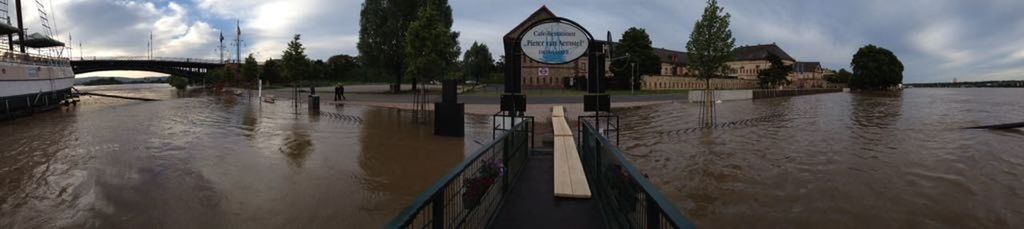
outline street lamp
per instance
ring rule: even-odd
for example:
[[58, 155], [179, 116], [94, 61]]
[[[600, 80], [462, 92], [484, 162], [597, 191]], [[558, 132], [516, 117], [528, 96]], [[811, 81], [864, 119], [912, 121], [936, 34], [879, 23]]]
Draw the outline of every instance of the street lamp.
[[632, 67], [631, 76], [630, 86], [631, 90], [631, 94], [635, 94], [635, 93], [634, 89], [636, 80], [635, 81], [636, 73], [636, 63], [635, 61], [631, 63], [630, 63]]
[[630, 83], [631, 93], [632, 95], [634, 93], [636, 69], [636, 62], [637, 62], [635, 58], [631, 57], [630, 53], [626, 53], [624, 56], [612, 58], [611, 57], [610, 61], [613, 61], [624, 58], [628, 58], [630, 62], [632, 68], [631, 75], [631, 79]]

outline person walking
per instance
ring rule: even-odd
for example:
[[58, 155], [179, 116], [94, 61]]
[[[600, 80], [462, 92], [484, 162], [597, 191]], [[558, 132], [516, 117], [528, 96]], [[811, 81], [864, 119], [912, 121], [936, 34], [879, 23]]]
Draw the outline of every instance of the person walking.
[[337, 84], [334, 89], [334, 101], [336, 101], [340, 100], [341, 96], [341, 88], [340, 84]]

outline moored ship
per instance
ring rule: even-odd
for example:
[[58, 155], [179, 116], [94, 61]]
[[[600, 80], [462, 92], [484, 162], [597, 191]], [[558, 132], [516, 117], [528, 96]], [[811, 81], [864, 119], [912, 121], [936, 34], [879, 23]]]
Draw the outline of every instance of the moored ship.
[[[17, 12], [17, 27], [0, 22], [0, 36], [6, 36], [6, 39], [0, 38], [6, 45], [0, 46], [0, 71], [0, 117], [9, 117], [15, 114], [43, 110], [58, 106], [71, 98], [74, 75], [69, 59], [61, 55], [65, 44], [46, 35], [35, 33], [26, 36], [22, 23], [21, 12]], [[11, 18], [7, 16], [7, 0], [0, 0], [0, 15], [1, 19], [6, 19], [9, 23]], [[43, 18], [44, 28], [48, 34], [52, 34], [47, 20]], [[20, 11], [21, 0], [16, 0], [16, 9]], [[33, 54], [27, 51], [36, 51]]]

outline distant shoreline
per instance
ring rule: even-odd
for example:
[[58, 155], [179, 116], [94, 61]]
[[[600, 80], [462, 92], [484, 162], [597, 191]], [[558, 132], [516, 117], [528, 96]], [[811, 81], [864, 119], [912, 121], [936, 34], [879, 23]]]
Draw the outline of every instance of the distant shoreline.
[[152, 84], [167, 83], [167, 77], [151, 77], [139, 78], [117, 77], [84, 77], [82, 78], [76, 78], [74, 85], [79, 86], [92, 86], [109, 85], [132, 84]]

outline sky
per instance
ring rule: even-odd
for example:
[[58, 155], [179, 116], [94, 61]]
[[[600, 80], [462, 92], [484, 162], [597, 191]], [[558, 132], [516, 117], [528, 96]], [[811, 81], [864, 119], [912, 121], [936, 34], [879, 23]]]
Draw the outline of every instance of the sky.
[[[904, 81], [909, 83], [987, 80], [1024, 80], [1024, 0], [857, 0], [800, 0], [778, 1], [744, 0], [720, 0], [720, 4], [732, 15], [731, 28], [739, 46], [775, 43], [799, 61], [818, 61], [828, 69], [849, 68], [850, 59], [859, 47], [872, 44], [892, 50], [905, 65]], [[71, 39], [73, 56], [142, 56], [146, 54], [149, 35], [153, 34], [155, 56], [218, 59], [217, 44], [222, 31], [229, 46], [236, 35], [236, 22], [240, 22], [243, 54], [253, 53], [258, 59], [278, 58], [289, 40], [296, 34], [300, 34], [311, 58], [324, 59], [337, 54], [358, 55], [359, 12], [363, 1], [347, 0], [165, 0], [143, 1], [108, 0], [41, 0], [47, 5], [62, 40]], [[552, 1], [530, 0], [450, 0], [454, 17], [453, 30], [460, 32], [459, 42], [464, 52], [473, 42], [485, 43], [498, 58], [502, 49], [501, 37], [544, 4], [557, 15], [579, 22], [596, 37], [603, 39], [609, 30], [616, 41], [628, 27], [644, 28], [650, 35], [655, 47], [683, 51], [693, 26], [707, 3], [703, 0], [566, 0]], [[26, 24], [30, 33], [42, 30], [38, 17], [26, 12]], [[25, 1], [28, 9], [34, 9], [34, 1]], [[153, 75], [140, 73], [124, 73], [130, 75]]]

